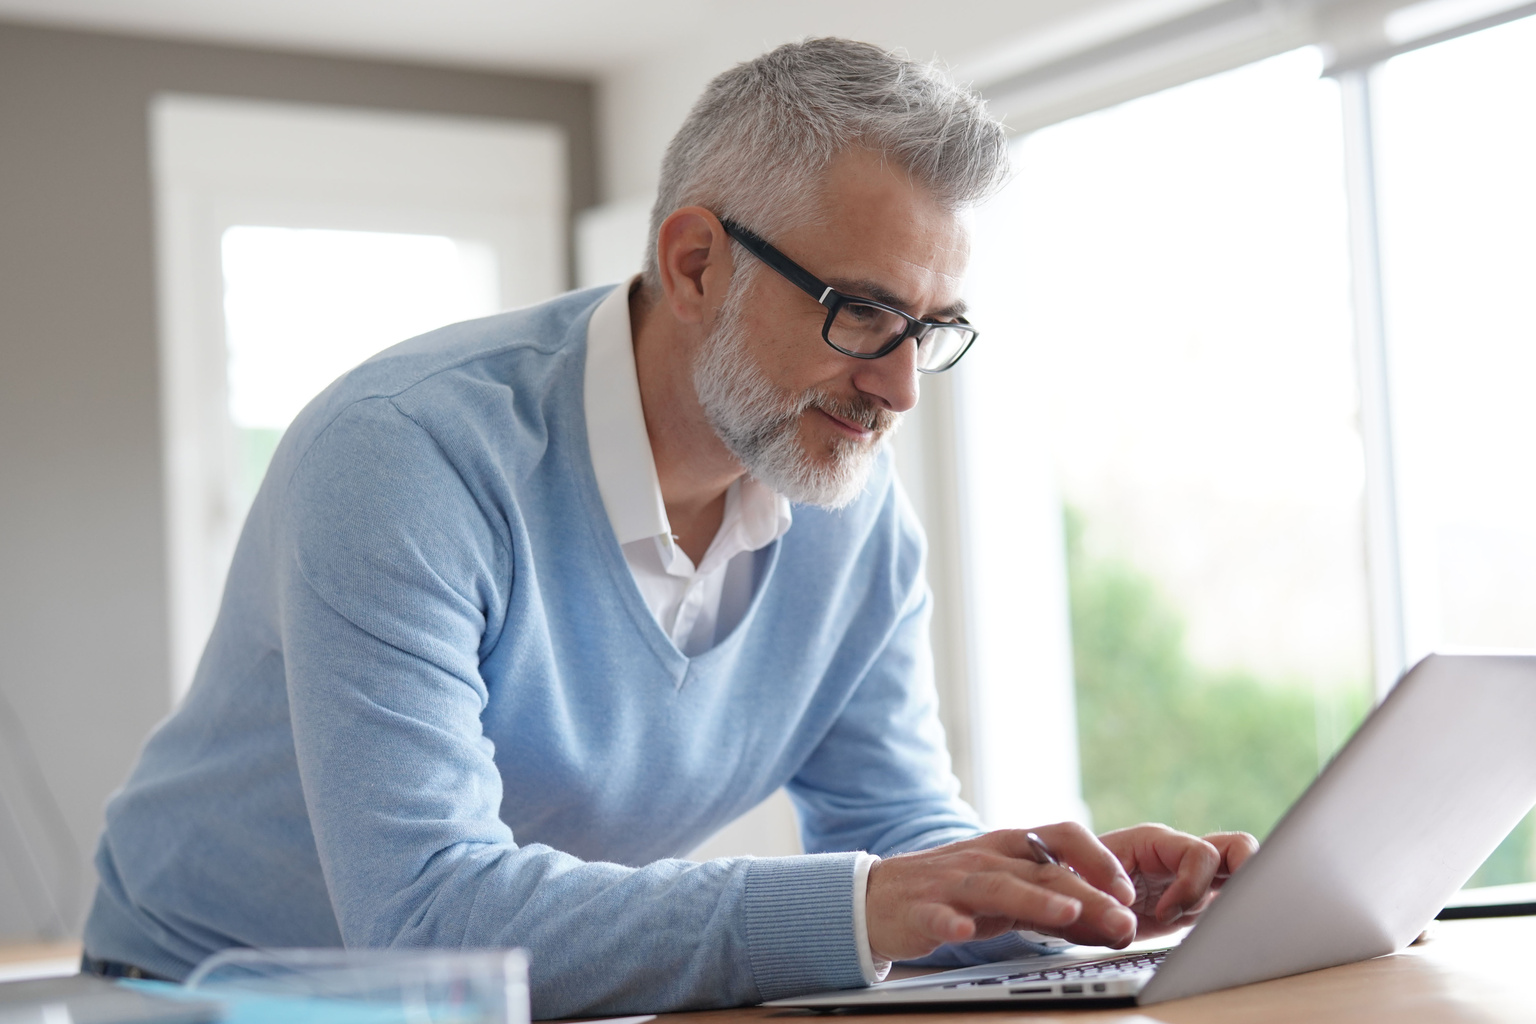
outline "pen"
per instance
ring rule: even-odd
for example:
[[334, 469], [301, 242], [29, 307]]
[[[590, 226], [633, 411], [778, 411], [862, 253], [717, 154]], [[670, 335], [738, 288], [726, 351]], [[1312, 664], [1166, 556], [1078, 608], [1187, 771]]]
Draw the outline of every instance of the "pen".
[[[1131, 875], [1134, 892], [1134, 896], [1131, 908], [1138, 913], [1149, 917], [1155, 915], [1154, 907], [1167, 887], [1167, 883], [1154, 890], [1146, 882], [1142, 873], [1138, 870]], [[1029, 831], [1025, 836], [1037, 862], [1065, 868], [1069, 873], [1078, 874], [1070, 865], [1063, 864], [1035, 832]]]
[[1027, 831], [1026, 837], [1037, 862], [1054, 866], [1063, 866], [1060, 861], [1038, 835], [1032, 831]]
[[1072, 866], [1061, 861], [1034, 831], [1026, 831], [1026, 838], [1038, 863], [1060, 867], [1074, 875], [1079, 874]]

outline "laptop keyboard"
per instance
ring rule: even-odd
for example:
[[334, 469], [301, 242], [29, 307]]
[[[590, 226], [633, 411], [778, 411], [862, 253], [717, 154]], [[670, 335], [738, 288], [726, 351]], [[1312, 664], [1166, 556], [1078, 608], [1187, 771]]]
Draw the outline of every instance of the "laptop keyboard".
[[1090, 980], [1102, 980], [1105, 976], [1152, 970], [1160, 964], [1170, 951], [1165, 948], [1141, 953], [1127, 954], [1106, 959], [1052, 969], [1029, 971], [978, 980], [952, 983], [941, 986], [948, 989], [969, 988], [989, 985]]

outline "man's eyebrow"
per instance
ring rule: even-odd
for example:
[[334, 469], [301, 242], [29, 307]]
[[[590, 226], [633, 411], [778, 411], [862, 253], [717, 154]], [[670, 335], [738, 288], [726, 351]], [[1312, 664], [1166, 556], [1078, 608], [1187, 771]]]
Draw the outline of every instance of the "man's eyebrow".
[[[913, 307], [910, 301], [894, 293], [874, 281], [846, 279], [829, 279], [828, 282], [838, 291], [853, 297], [870, 299], [909, 312]], [[927, 315], [926, 319], [941, 319], [961, 316], [967, 311], [968, 305], [962, 298], [940, 309], [931, 311]]]

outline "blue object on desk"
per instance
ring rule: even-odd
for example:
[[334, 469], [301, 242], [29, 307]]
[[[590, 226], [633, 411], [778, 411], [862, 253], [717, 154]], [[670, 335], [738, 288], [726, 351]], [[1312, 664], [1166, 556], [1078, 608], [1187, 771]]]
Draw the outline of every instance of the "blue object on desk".
[[0, 1021], [31, 1022], [63, 1021], [84, 1024], [210, 1024], [221, 1019], [221, 1006], [213, 1001], [187, 992], [171, 1001], [145, 991], [127, 991], [110, 982], [89, 974], [78, 974], [70, 976], [29, 979], [0, 983]]
[[527, 961], [522, 950], [259, 949], [231, 948], [206, 959], [181, 985], [143, 980], [130, 982], [144, 992], [172, 998], [213, 1000], [223, 1005], [228, 1024], [529, 1024]]
[[[419, 1018], [413, 1018], [404, 1007], [349, 1000], [275, 996], [220, 991], [214, 998], [225, 1010], [219, 1019], [225, 1024], [415, 1024]], [[153, 996], [207, 1004], [211, 994], [187, 989], [175, 983], [143, 980], [122, 980], [117, 983]]]

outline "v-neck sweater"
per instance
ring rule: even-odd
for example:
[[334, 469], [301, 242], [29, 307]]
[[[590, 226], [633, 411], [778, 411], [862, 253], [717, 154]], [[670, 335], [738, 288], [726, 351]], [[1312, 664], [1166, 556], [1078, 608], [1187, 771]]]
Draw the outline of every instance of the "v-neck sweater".
[[[709, 651], [689, 659], [664, 634], [642, 599], [606, 516], [589, 457], [582, 392], [587, 320], [606, 291], [598, 289], [423, 335], [374, 357], [316, 397], [284, 435], [240, 537], [216, 624], [185, 702], [150, 738], [126, 786], [111, 799], [97, 861], [101, 880], [84, 937], [89, 953], [179, 979], [204, 957], [229, 946], [526, 948], [537, 1018], [734, 1005], [863, 982], [852, 923], [852, 880], [857, 850], [885, 856], [976, 834], [980, 824], [959, 797], [935, 709], [922, 532], [883, 454], [862, 497], [839, 512], [797, 506], [792, 529], [757, 553], [754, 591], [742, 620]], [[797, 803], [807, 855], [781, 858], [675, 859], [783, 785]]]

